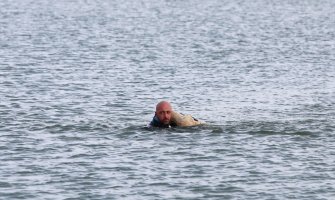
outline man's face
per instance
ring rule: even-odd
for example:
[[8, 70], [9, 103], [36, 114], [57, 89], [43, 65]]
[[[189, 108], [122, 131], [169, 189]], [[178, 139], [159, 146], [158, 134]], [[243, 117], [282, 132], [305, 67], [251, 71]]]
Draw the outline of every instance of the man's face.
[[167, 125], [168, 124], [169, 124], [171, 119], [172, 109], [170, 105], [168, 104], [164, 104], [160, 106], [159, 106], [156, 111], [156, 115], [162, 123]]

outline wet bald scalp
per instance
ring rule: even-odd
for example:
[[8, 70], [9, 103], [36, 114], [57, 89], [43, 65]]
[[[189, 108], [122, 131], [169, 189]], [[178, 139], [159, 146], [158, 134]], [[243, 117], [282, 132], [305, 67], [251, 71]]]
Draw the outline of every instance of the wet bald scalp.
[[169, 108], [169, 110], [172, 110], [172, 107], [170, 103], [166, 101], [163, 101], [159, 102], [156, 106], [156, 112], [162, 109], [163, 108]]

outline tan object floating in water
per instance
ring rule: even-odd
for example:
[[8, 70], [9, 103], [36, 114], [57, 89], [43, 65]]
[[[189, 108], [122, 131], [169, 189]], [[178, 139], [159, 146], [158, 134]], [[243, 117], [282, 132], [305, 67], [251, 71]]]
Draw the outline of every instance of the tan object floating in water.
[[191, 115], [184, 115], [177, 112], [172, 111], [171, 121], [175, 123], [178, 126], [184, 127], [200, 125], [200, 124], [204, 124], [204, 122], [202, 122], [193, 118]]

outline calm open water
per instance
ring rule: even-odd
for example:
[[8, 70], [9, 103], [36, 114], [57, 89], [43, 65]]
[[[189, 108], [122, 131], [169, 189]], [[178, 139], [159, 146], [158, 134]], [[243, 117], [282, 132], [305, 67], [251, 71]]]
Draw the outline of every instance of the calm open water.
[[[0, 8], [0, 199], [307, 199], [335, 199], [335, 0], [286, 0], [282, 1], [260, 0], [253, 1], [233, 0], [144, 0], [138, 1], [100, 0], [1, 0]], [[205, 126], [188, 128], [158, 129], [144, 128], [153, 116], [156, 102], [165, 99], [171, 101], [175, 110], [192, 115], [207, 122]]]

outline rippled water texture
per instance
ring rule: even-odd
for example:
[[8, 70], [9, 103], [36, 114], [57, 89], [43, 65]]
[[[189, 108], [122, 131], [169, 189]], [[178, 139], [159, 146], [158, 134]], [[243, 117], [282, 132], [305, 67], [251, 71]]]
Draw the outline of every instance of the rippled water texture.
[[[144, 0], [140, 1], [76, 0], [1, 0], [0, 8], [0, 199], [307, 199], [333, 199], [335, 195], [335, 101], [335, 0], [286, 0], [282, 1], [260, 0], [253, 1], [227, 0]], [[193, 115], [208, 124], [203, 126], [188, 128], [156, 129], [144, 128], [153, 116], [156, 102], [165, 99], [171, 101], [175, 110]]]

